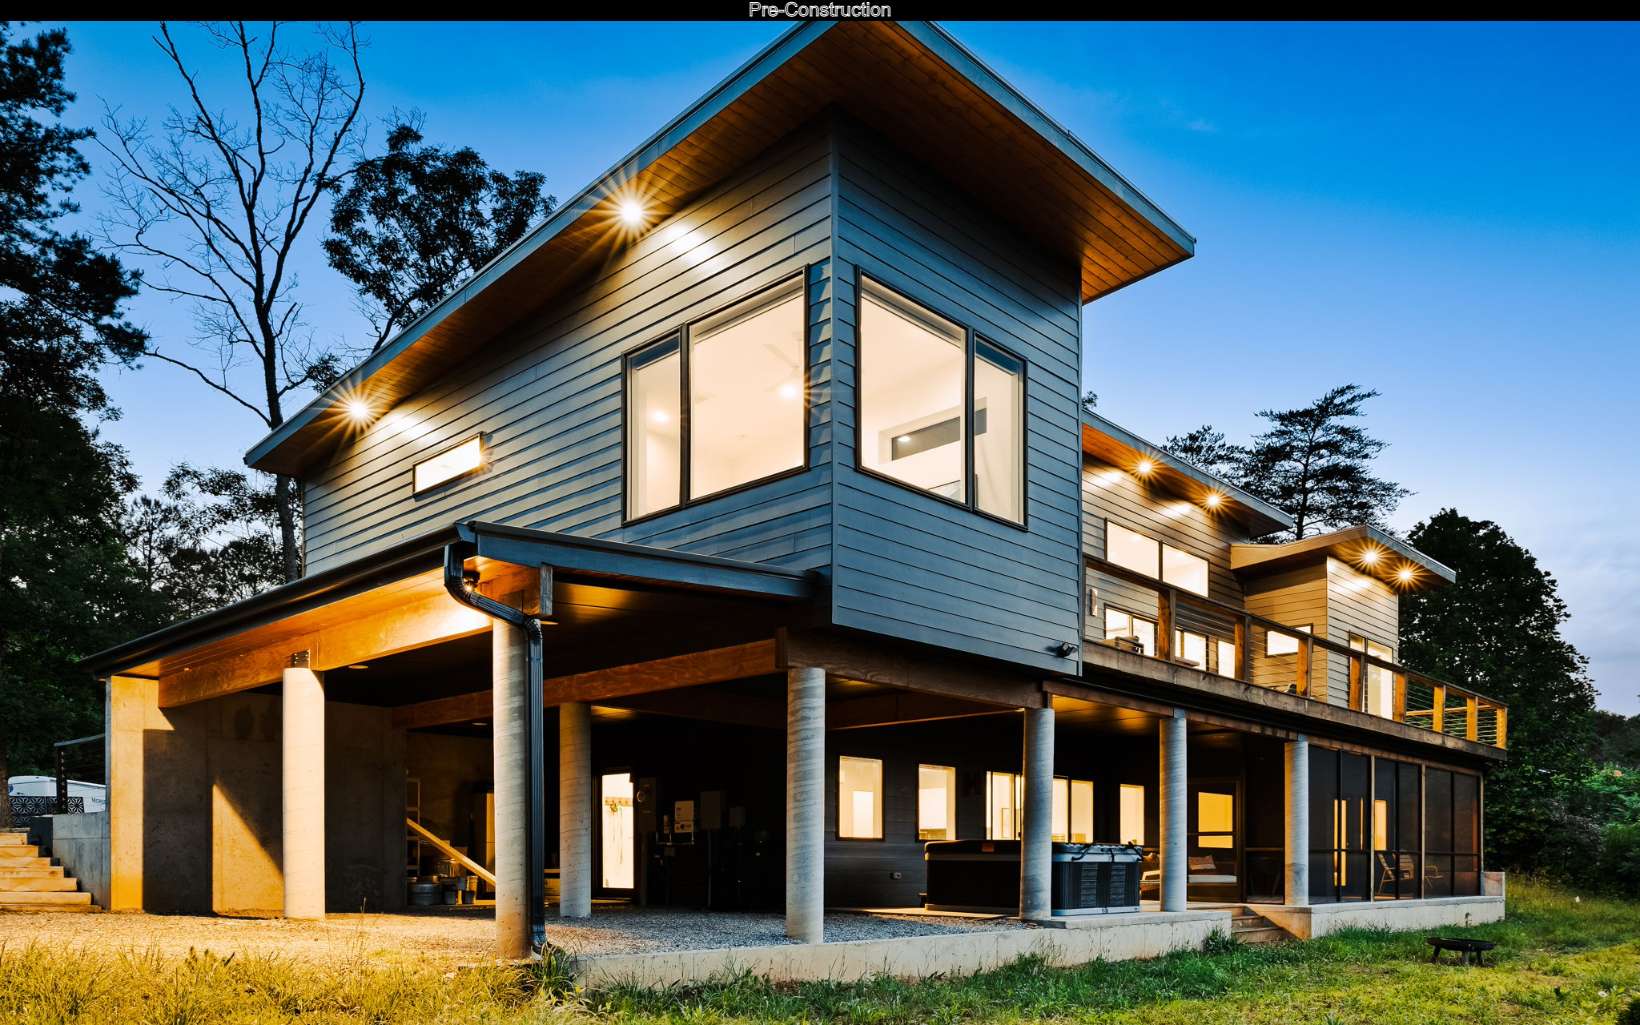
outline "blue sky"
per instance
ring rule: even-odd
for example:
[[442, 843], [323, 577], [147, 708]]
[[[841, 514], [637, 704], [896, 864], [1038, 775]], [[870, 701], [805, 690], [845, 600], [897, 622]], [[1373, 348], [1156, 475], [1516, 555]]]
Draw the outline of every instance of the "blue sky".
[[[1381, 389], [1369, 425], [1389, 443], [1381, 471], [1416, 491], [1393, 520], [1402, 529], [1443, 506], [1500, 522], [1557, 576], [1574, 614], [1567, 633], [1590, 658], [1605, 708], [1640, 713], [1640, 561], [1629, 524], [1640, 497], [1635, 380], [1640, 369], [1640, 100], [1637, 26], [1150, 25], [948, 24], [957, 37], [1119, 169], [1198, 238], [1197, 258], [1088, 307], [1086, 373], [1104, 414], [1155, 440], [1208, 421], [1240, 437], [1256, 428], [1255, 409], [1297, 405], [1346, 380]], [[430, 140], [475, 147], [497, 167], [541, 169], [560, 198], [569, 196], [779, 32], [779, 24], [517, 25], [369, 25], [367, 113], [378, 123], [398, 108], [423, 110]], [[106, 375], [124, 418], [105, 427], [152, 483], [176, 460], [233, 465], [261, 432], [257, 421], [167, 367]], [[71, 24], [73, 121], [94, 122], [105, 100], [157, 122], [180, 94], [145, 24]], [[317, 258], [317, 232], [299, 264], [308, 323], [320, 340], [359, 340], [363, 332], [347, 287]], [[136, 317], [167, 347], [185, 347], [192, 327], [188, 311], [150, 295], [135, 305]], [[199, 35], [185, 32], [186, 46], [209, 66], [213, 54]], [[81, 195], [88, 218], [101, 206], [91, 185]]]

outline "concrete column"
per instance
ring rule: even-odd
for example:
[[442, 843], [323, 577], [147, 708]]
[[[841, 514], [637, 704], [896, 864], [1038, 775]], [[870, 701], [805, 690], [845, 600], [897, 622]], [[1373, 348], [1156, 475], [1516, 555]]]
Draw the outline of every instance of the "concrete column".
[[1161, 881], [1161, 903], [1163, 911], [1185, 911], [1187, 906], [1188, 870], [1187, 842], [1188, 832], [1187, 720], [1181, 710], [1175, 710], [1174, 715], [1160, 722], [1160, 817], [1161, 839], [1160, 859]]
[[325, 849], [325, 701], [322, 675], [307, 667], [305, 651], [297, 660], [303, 664], [285, 668], [282, 678], [282, 789], [281, 815], [284, 916], [298, 919], [323, 919], [326, 908]]
[[1051, 918], [1052, 835], [1055, 714], [1052, 707], [1024, 709], [1023, 782], [1020, 875], [1020, 918], [1027, 920]]
[[496, 619], [492, 624], [492, 737], [496, 896], [496, 955], [505, 959], [522, 959], [530, 954], [530, 929], [528, 871], [529, 838], [527, 830], [528, 785], [530, 768], [527, 760], [528, 700], [542, 701], [539, 682], [532, 689], [527, 678], [526, 632], [514, 625]]
[[115, 676], [108, 679], [106, 700], [105, 753], [108, 783], [107, 816], [109, 839], [109, 877], [107, 907], [109, 911], [139, 911], [143, 910], [145, 773], [144, 740], [145, 725], [150, 709], [157, 711], [156, 682], [148, 679]]
[[825, 670], [808, 667], [788, 669], [787, 698], [786, 934], [806, 944], [823, 942], [825, 815]]
[[1285, 817], [1286, 827], [1284, 865], [1285, 903], [1290, 906], [1306, 906], [1310, 904], [1309, 887], [1309, 743], [1306, 736], [1299, 735], [1285, 745], [1284, 756], [1285, 784]]
[[590, 705], [574, 701], [559, 706], [560, 762], [559, 817], [560, 857], [559, 861], [560, 916], [566, 918], [588, 918], [591, 914], [594, 867], [592, 853], [592, 828], [594, 801], [592, 771]]

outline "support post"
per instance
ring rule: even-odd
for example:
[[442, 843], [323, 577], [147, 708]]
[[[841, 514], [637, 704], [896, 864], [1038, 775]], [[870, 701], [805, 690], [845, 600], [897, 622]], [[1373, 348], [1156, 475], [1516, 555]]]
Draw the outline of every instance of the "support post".
[[1188, 722], [1182, 710], [1175, 710], [1173, 715], [1160, 722], [1160, 751], [1161, 903], [1163, 912], [1184, 911], [1187, 907], [1188, 881], [1187, 833], [1188, 827], [1187, 764]]
[[491, 623], [492, 649], [492, 751], [493, 761], [496, 913], [496, 955], [514, 961], [530, 954], [529, 853], [528, 801], [529, 785], [527, 700], [541, 701], [539, 690], [529, 686], [525, 630], [498, 618]]
[[1023, 767], [1023, 817], [1021, 835], [1020, 881], [1020, 918], [1026, 921], [1051, 918], [1052, 834], [1055, 712], [1051, 706], [1024, 708]]
[[1300, 734], [1286, 744], [1284, 754], [1285, 782], [1285, 819], [1286, 823], [1284, 867], [1284, 902], [1290, 906], [1309, 906], [1309, 742], [1305, 735]]
[[805, 943], [823, 942], [824, 877], [825, 673], [821, 667], [795, 667], [787, 671], [786, 903], [786, 935]]
[[113, 675], [107, 682], [105, 737], [105, 769], [109, 839], [109, 911], [142, 911], [144, 906], [145, 794], [145, 723], [150, 710], [157, 716], [157, 688], [153, 680]]
[[559, 706], [559, 843], [560, 918], [584, 919], [591, 917], [593, 876], [592, 839], [593, 795], [590, 706], [583, 702], [569, 702]]
[[322, 676], [308, 666], [308, 652], [294, 653], [282, 677], [282, 833], [283, 908], [286, 919], [323, 919], [326, 907], [325, 850], [325, 699]]

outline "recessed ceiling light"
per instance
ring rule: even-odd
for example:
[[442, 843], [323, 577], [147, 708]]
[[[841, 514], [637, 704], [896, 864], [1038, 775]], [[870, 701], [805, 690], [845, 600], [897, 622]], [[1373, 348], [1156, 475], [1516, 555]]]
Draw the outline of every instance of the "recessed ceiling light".
[[646, 218], [646, 213], [642, 204], [635, 199], [629, 198], [620, 201], [617, 210], [619, 218], [625, 226], [634, 228], [642, 225]]
[[1140, 476], [1149, 476], [1155, 469], [1155, 464], [1151, 459], [1143, 458], [1138, 461], [1135, 467], [1135, 472]]

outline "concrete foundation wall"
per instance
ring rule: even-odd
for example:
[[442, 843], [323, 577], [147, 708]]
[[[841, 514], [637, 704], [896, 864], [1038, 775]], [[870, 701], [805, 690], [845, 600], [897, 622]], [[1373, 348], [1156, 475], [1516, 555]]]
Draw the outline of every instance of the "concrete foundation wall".
[[51, 853], [64, 868], [66, 874], [76, 879], [81, 890], [91, 893], [93, 903], [102, 908], [109, 907], [109, 847], [108, 814], [104, 812], [52, 816]]
[[621, 984], [656, 987], [729, 978], [746, 971], [773, 981], [852, 981], [879, 976], [913, 979], [941, 975], [964, 975], [998, 968], [1025, 956], [1040, 956], [1053, 966], [1072, 966], [1096, 960], [1125, 960], [1157, 957], [1177, 950], [1200, 949], [1211, 933], [1230, 931], [1229, 911], [1198, 911], [1173, 914], [1149, 913], [1103, 917], [1097, 925], [1084, 928], [1000, 930], [887, 939], [591, 957], [576, 965], [576, 976], [591, 989]]
[[1390, 929], [1396, 931], [1479, 925], [1504, 920], [1505, 904], [1503, 896], [1475, 896], [1399, 901], [1327, 904], [1304, 907], [1261, 905], [1257, 909], [1259, 913], [1302, 939], [1316, 938], [1348, 928]]
[[330, 702], [326, 705], [326, 881], [327, 909], [332, 912], [391, 911], [402, 909], [406, 902], [404, 870], [405, 830], [405, 731], [391, 728], [391, 709]]

